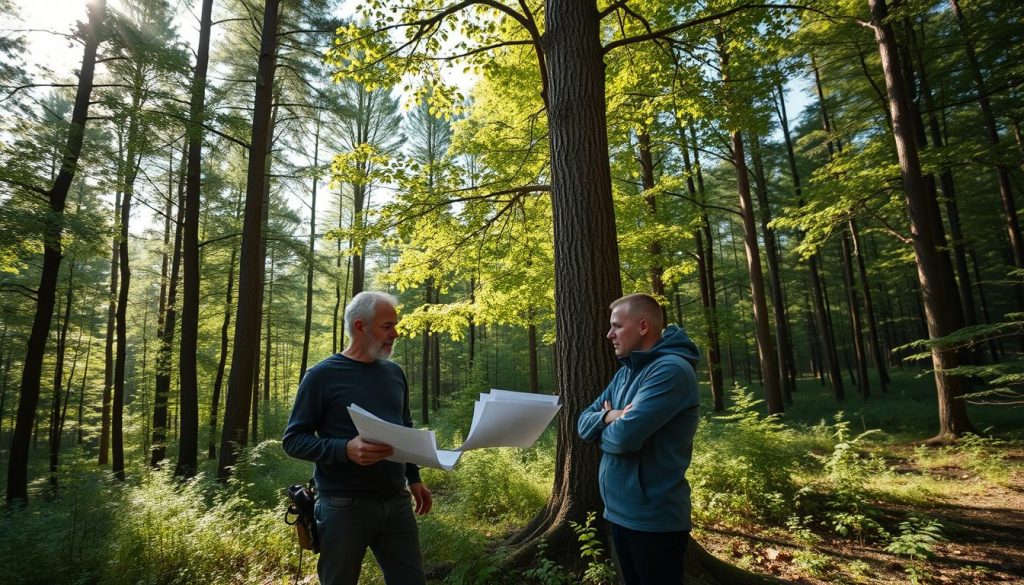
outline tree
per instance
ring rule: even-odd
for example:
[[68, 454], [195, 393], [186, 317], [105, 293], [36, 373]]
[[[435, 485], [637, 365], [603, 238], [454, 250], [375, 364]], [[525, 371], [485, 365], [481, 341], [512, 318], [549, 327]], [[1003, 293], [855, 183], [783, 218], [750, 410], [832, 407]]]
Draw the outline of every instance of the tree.
[[[952, 268], [939, 249], [945, 246], [944, 236], [930, 219], [929, 205], [916, 144], [904, 77], [900, 66], [892, 27], [888, 21], [889, 11], [885, 0], [869, 0], [871, 15], [870, 25], [878, 44], [893, 124], [893, 131], [912, 236], [912, 241], [929, 336], [933, 339], [946, 336], [962, 326], [961, 311], [950, 302], [950, 292], [944, 284], [950, 281]], [[939, 407], [939, 432], [930, 442], [948, 442], [972, 430], [961, 395], [964, 391], [964, 378], [946, 373], [960, 364], [954, 349], [934, 346], [931, 350]]]
[[43, 267], [37, 297], [36, 309], [23, 367], [17, 420], [11, 446], [11, 455], [9, 461], [6, 499], [8, 503], [16, 501], [27, 501], [28, 455], [31, 430], [39, 400], [42, 364], [52, 319], [61, 253], [62, 219], [68, 192], [75, 175], [82, 147], [92, 92], [97, 50], [103, 34], [103, 24], [106, 13], [106, 0], [97, 0], [89, 9], [89, 22], [80, 28], [85, 40], [82, 64], [66, 145], [61, 157], [59, 174], [49, 190], [26, 185], [46, 198], [51, 215], [44, 236]]
[[279, 0], [267, 0], [264, 10], [249, 155], [239, 275], [239, 293], [232, 356], [218, 466], [218, 479], [226, 482], [242, 447], [248, 443], [248, 426], [258, 349], [252, 340], [259, 338], [264, 257], [261, 253], [267, 174], [267, 169], [276, 58]]

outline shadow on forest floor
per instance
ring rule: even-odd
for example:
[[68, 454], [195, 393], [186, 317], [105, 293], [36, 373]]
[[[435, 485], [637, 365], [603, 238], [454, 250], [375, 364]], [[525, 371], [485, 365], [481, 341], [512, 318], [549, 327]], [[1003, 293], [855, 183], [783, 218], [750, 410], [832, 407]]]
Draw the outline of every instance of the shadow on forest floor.
[[[865, 399], [847, 389], [847, 399], [837, 404], [829, 389], [810, 379], [801, 380], [792, 405], [788, 405], [783, 421], [795, 427], [812, 426], [842, 410], [856, 432], [878, 429], [883, 432], [872, 436], [870, 452], [884, 460], [890, 471], [870, 487], [880, 496], [870, 501], [871, 513], [891, 534], [899, 534], [898, 522], [911, 517], [929, 518], [941, 523], [942, 540], [931, 545], [931, 558], [914, 560], [885, 550], [887, 539], [842, 537], [823, 525], [808, 526], [814, 532], [810, 540], [798, 538], [789, 527], [754, 524], [743, 526], [698, 526], [694, 536], [715, 556], [758, 573], [769, 574], [789, 582], [814, 584], [945, 583], [960, 585], [996, 583], [1024, 583], [1024, 426], [1021, 408], [969, 406], [969, 416], [981, 435], [996, 437], [988, 456], [1003, 478], [993, 482], [992, 474], [974, 467], [969, 456], [915, 446], [937, 430], [936, 400], [931, 375], [917, 376], [911, 372], [897, 372], [888, 390]], [[761, 390], [751, 385], [756, 396]]]
[[[947, 540], [934, 544], [932, 558], [917, 567], [916, 575], [921, 583], [951, 583], [956, 585], [1024, 582], [1024, 473], [1018, 470], [1005, 486], [987, 486], [977, 491], [971, 486], [979, 477], [968, 469], [946, 467], [939, 471], [907, 467], [902, 473], [930, 474], [945, 485], [944, 495], [923, 504], [894, 505], [890, 501], [879, 505], [879, 514], [888, 517], [927, 516], [940, 521]], [[742, 530], [705, 527], [697, 532], [697, 537], [714, 555], [756, 572], [770, 574], [795, 583], [902, 583], [913, 582], [907, 570], [913, 564], [905, 557], [886, 552], [881, 544], [835, 537], [823, 532], [821, 541], [811, 548], [797, 541], [786, 531], [762, 526], [750, 526]], [[1006, 455], [1013, 457], [1024, 456], [1024, 451], [1018, 447], [1009, 450]]]

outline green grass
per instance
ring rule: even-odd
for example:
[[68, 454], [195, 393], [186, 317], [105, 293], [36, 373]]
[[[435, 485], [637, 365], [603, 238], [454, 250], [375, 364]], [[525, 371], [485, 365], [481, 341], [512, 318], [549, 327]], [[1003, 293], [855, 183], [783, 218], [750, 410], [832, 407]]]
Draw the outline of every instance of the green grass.
[[[829, 555], [823, 543], [838, 540], [881, 549], [908, 532], [899, 528], [911, 512], [927, 508], [954, 495], [983, 492], [992, 485], [1005, 485], [1018, 464], [1003, 457], [1008, 447], [1020, 448], [1022, 434], [1020, 409], [970, 407], [974, 425], [993, 436], [970, 437], [945, 449], [915, 448], [913, 443], [929, 437], [936, 431], [935, 397], [930, 378], [896, 372], [889, 392], [864, 400], [852, 394], [838, 406], [827, 388], [802, 379], [793, 403], [779, 419], [764, 418], [757, 391], [731, 393], [725, 415], [704, 409], [691, 470], [695, 520], [700, 528], [724, 527], [748, 534], [767, 533], [798, 548], [791, 564], [808, 576], [846, 583], [870, 583], [880, 567]], [[0, 512], [0, 583], [163, 584], [286, 583], [315, 574], [315, 556], [304, 554], [301, 571], [293, 530], [282, 521], [285, 504], [281, 488], [309, 479], [310, 464], [285, 457], [278, 440], [267, 440], [247, 452], [228, 486], [213, 481], [211, 462], [193, 482], [181, 483], [168, 474], [134, 467], [123, 485], [95, 466], [93, 455], [77, 449], [64, 453], [59, 493], [49, 492], [39, 466], [45, 465], [44, 449], [33, 453], [32, 504], [25, 510]], [[554, 434], [550, 429], [532, 450], [494, 449], [468, 452], [454, 473], [425, 469], [422, 475], [435, 494], [434, 512], [420, 520], [425, 565], [445, 568], [445, 584], [524, 582], [523, 575], [497, 572], [499, 561], [491, 552], [502, 538], [527, 522], [547, 501], [554, 472]], [[459, 444], [471, 401], [455, 399], [431, 421], [443, 447]], [[370, 554], [364, 565], [363, 584], [383, 582]], [[533, 579], [556, 578], [557, 571], [539, 561]], [[928, 559], [913, 559], [915, 571], [928, 572]], [[949, 481], [949, 473], [970, 474], [971, 481]], [[955, 540], [958, 526], [948, 525], [943, 534]], [[734, 563], [751, 565], [750, 559], [735, 558]]]

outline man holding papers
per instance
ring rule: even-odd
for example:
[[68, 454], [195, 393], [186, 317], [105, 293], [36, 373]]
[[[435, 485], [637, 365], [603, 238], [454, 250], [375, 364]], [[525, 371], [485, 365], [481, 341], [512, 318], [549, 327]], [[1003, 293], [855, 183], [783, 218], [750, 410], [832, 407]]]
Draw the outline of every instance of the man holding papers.
[[321, 552], [317, 566], [321, 585], [356, 585], [367, 547], [371, 549], [389, 585], [425, 584], [418, 538], [418, 529], [410, 502], [410, 492], [418, 515], [430, 512], [432, 495], [420, 480], [418, 465], [384, 460], [395, 453], [391, 445], [362, 440], [347, 407], [355, 403], [380, 420], [412, 428], [407, 380], [400, 366], [388, 360], [397, 334], [396, 298], [384, 293], [367, 291], [355, 295], [345, 310], [345, 325], [351, 342], [343, 352], [329, 357], [307, 371], [301, 382], [283, 440], [283, 448], [291, 456], [314, 462], [318, 497], [315, 509]]
[[616, 554], [626, 585], [681, 585], [683, 581], [683, 560], [691, 526], [690, 487], [684, 475], [691, 461], [693, 438], [697, 427], [699, 398], [694, 368], [699, 356], [697, 348], [682, 329], [672, 325], [664, 329], [663, 310], [654, 298], [644, 294], [632, 294], [611, 303], [610, 329], [607, 335], [622, 366], [600, 396], [578, 416], [578, 433], [585, 440], [599, 443], [602, 453], [599, 474], [599, 487], [605, 506], [604, 517], [609, 523]]

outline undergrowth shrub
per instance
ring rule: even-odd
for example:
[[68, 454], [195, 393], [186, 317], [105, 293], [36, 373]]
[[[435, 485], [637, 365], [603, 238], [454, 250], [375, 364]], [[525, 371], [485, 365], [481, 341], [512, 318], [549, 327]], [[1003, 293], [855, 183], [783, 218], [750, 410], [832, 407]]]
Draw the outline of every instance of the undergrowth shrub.
[[546, 502], [551, 486], [550, 470], [553, 466], [552, 453], [545, 451], [500, 448], [470, 451], [463, 454], [454, 473], [424, 468], [421, 473], [425, 483], [433, 489], [435, 485], [441, 497], [475, 519], [492, 523], [515, 524], [526, 524]]
[[694, 456], [688, 476], [691, 480], [694, 518], [700, 522], [722, 522], [740, 524], [750, 520], [783, 521], [789, 513], [790, 502], [796, 490], [792, 475], [799, 463], [800, 453], [794, 449], [794, 434], [774, 416], [767, 417], [760, 414], [757, 407], [762, 401], [754, 399], [751, 393], [737, 386], [726, 414], [707, 417], [702, 421], [695, 439]]
[[186, 482], [172, 476], [170, 467], [160, 470], [145, 470], [128, 482], [116, 482], [85, 458], [67, 458], [68, 477], [63, 477], [56, 497], [34, 497], [26, 509], [6, 511], [0, 526], [0, 583], [38, 584], [51, 583], [122, 585], [137, 584], [225, 584], [279, 580], [294, 574], [298, 555], [293, 530], [282, 522], [283, 502], [256, 502], [244, 492], [248, 484], [235, 483], [225, 486], [202, 474]]
[[[810, 454], [822, 464], [822, 472], [807, 486], [801, 492], [799, 501], [802, 509], [820, 518], [822, 526], [841, 536], [855, 538], [861, 543], [870, 538], [883, 538], [888, 535], [877, 519], [876, 507], [870, 501], [871, 494], [866, 487], [869, 478], [888, 472], [885, 462], [876, 456], [864, 453], [864, 439], [879, 431], [872, 429], [851, 437], [849, 421], [845, 420], [843, 412], [835, 414], [832, 432], [835, 441], [830, 454], [824, 455]], [[819, 504], [824, 500], [824, 510]], [[816, 494], [820, 497], [807, 497]]]

